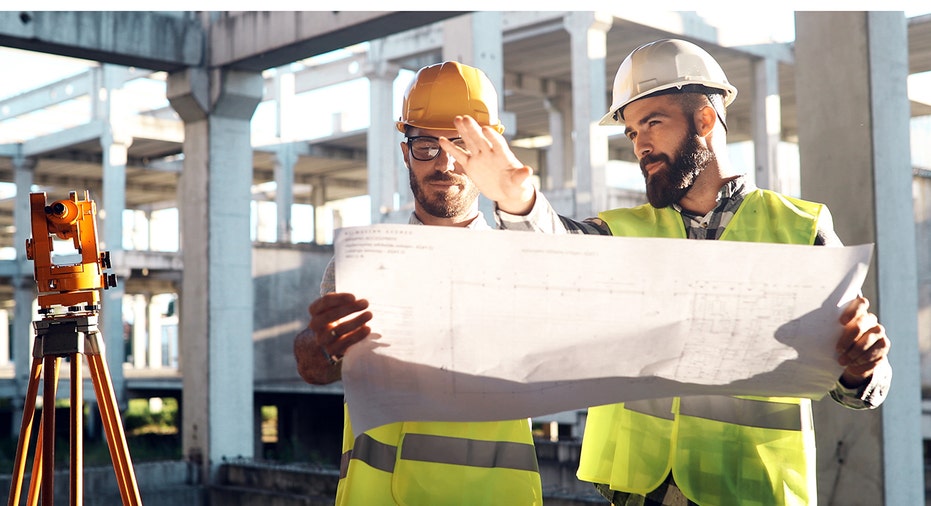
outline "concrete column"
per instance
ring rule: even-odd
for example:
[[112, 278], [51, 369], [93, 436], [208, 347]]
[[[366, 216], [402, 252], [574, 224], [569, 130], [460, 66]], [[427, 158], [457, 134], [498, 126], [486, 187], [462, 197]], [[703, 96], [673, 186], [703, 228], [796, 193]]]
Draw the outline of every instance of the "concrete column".
[[573, 152], [576, 185], [575, 218], [585, 218], [594, 215], [607, 207], [607, 194], [605, 178], [605, 170], [608, 158], [607, 130], [597, 124], [608, 108], [607, 100], [605, 56], [606, 52], [606, 33], [612, 27], [613, 15], [597, 12], [572, 12], [566, 14], [565, 26], [570, 35], [570, 41], [572, 96]]
[[132, 310], [133, 314], [133, 324], [131, 337], [132, 341], [132, 351], [133, 367], [137, 369], [142, 369], [147, 366], [148, 346], [149, 341], [148, 336], [149, 323], [148, 318], [148, 308], [150, 304], [150, 296], [147, 294], [137, 294], [131, 297]]
[[765, 58], [753, 63], [754, 87], [751, 98], [751, 125], [754, 147], [757, 186], [781, 192], [786, 191], [778, 171], [778, 150], [781, 133], [781, 115], [778, 77], [778, 62], [771, 58]]
[[148, 341], [146, 363], [148, 368], [153, 369], [160, 369], [162, 366], [162, 331], [160, 321], [160, 309], [157, 305], [153, 303], [153, 296], [147, 296], [146, 312], [147, 314], [147, 324], [148, 330], [147, 335]]
[[[503, 32], [502, 13], [495, 11], [482, 11], [463, 16], [458, 16], [443, 22], [444, 43], [442, 50], [444, 60], [454, 60], [481, 69], [488, 77], [496, 89], [498, 97], [499, 116], [505, 127], [504, 137], [511, 138], [516, 132], [516, 116], [505, 111], [504, 106]], [[483, 195], [479, 196], [479, 210], [484, 214], [486, 221], [493, 225], [494, 204]]]
[[0, 366], [5, 366], [10, 364], [10, 343], [9, 320], [9, 312], [6, 310], [0, 310]]
[[565, 105], [564, 97], [544, 98], [544, 107], [547, 112], [549, 121], [549, 129], [552, 140], [552, 144], [546, 149], [546, 164], [547, 168], [545, 180], [540, 182], [544, 191], [554, 189], [562, 189], [566, 187], [567, 181], [566, 169], [570, 164], [566, 164], [566, 134], [565, 115], [561, 106]]
[[274, 170], [275, 174], [276, 190], [275, 195], [277, 211], [277, 243], [291, 243], [293, 194], [294, 180], [294, 169], [297, 159], [297, 155], [294, 151], [294, 145], [289, 142], [278, 146], [277, 150]]
[[399, 148], [397, 143], [403, 138], [395, 128], [393, 83], [399, 73], [399, 67], [386, 61], [381, 56], [384, 40], [375, 40], [370, 43], [369, 59], [364, 70], [365, 76], [369, 79], [370, 89], [370, 124], [367, 136], [368, 187], [371, 200], [371, 223], [379, 223], [390, 221], [395, 210], [395, 195], [403, 191], [408, 180], [396, 177], [399, 160]]
[[276, 155], [275, 169], [277, 221], [277, 243], [287, 243], [291, 242], [294, 169], [297, 158], [291, 143], [296, 139], [295, 128], [299, 120], [298, 113], [294, 105], [295, 101], [295, 75], [285, 67], [277, 68], [274, 80], [277, 91], [277, 98], [275, 105], [277, 114], [276, 133], [281, 143], [278, 147]]
[[796, 68], [802, 197], [829, 204], [839, 236], [848, 244], [875, 243], [873, 264], [863, 289], [893, 343], [890, 354], [895, 376], [889, 396], [880, 411], [866, 412], [847, 411], [828, 400], [817, 403], [815, 423], [819, 453], [819, 502], [826, 504], [925, 504], [920, 415], [920, 378], [917, 321], [916, 253], [909, 137], [909, 103], [907, 99], [907, 27], [903, 12], [881, 11], [859, 12], [800, 12], [796, 13]]
[[298, 125], [301, 118], [298, 110], [295, 106], [295, 75], [285, 67], [277, 68], [274, 80], [274, 84], [277, 89], [277, 99], [275, 102], [277, 116], [276, 129], [276, 133], [281, 142], [286, 143], [296, 140], [296, 136], [295, 127]]
[[189, 68], [169, 75], [167, 86], [169, 101], [185, 123], [184, 164], [179, 187], [184, 270], [180, 299], [181, 368], [183, 375], [182, 445], [185, 458], [201, 464], [205, 483], [212, 483], [217, 467], [224, 458], [253, 456], [255, 432], [253, 421], [253, 324], [252, 255], [250, 235], [250, 206], [253, 169], [250, 133], [250, 119], [263, 94], [263, 79], [260, 73], [220, 69]]
[[325, 227], [319, 222], [323, 214], [321, 211], [326, 204], [324, 183], [319, 179], [313, 183], [311, 190], [312, 218], [313, 228], [313, 242], [316, 244], [323, 244], [324, 230]]
[[[123, 222], [122, 215], [125, 208], [125, 199], [126, 169], [128, 148], [132, 141], [125, 129], [121, 129], [122, 118], [114, 118], [119, 112], [109, 109], [111, 121], [100, 141], [103, 155], [102, 201], [97, 202], [99, 227], [98, 244], [101, 252], [108, 251], [110, 255], [112, 268], [109, 272], [117, 276], [117, 285], [100, 291], [101, 309], [99, 316], [99, 328], [105, 344], [105, 359], [109, 367], [113, 391], [122, 410], [126, 405], [123, 366], [125, 359], [125, 340], [123, 320], [123, 298], [125, 294], [125, 282], [129, 275], [129, 269], [123, 265]], [[104, 96], [112, 97], [113, 89], [109, 86]]]
[[32, 361], [31, 351], [35, 335], [33, 324], [35, 314], [36, 288], [33, 262], [26, 259], [25, 241], [32, 236], [30, 196], [34, 178], [35, 159], [17, 156], [12, 159], [16, 192], [14, 210], [14, 244], [16, 248], [16, 258], [20, 274], [13, 279], [14, 299], [13, 321], [11, 334], [12, 344], [12, 359], [14, 363], [14, 374], [15, 396], [13, 400], [13, 437], [18, 436], [22, 414], [23, 402], [26, 395]]

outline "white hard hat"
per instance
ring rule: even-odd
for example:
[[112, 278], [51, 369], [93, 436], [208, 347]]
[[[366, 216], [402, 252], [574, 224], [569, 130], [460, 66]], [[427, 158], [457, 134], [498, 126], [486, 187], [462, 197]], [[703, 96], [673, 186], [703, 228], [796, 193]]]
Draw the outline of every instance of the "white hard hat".
[[662, 39], [641, 46], [630, 53], [620, 65], [614, 79], [612, 106], [600, 121], [601, 125], [623, 125], [623, 108], [634, 101], [665, 90], [673, 91], [673, 87], [679, 90], [688, 85], [699, 85], [721, 91], [724, 96], [724, 107], [732, 103], [737, 94], [737, 89], [729, 83], [723, 70], [710, 54], [695, 44], [683, 40], [673, 39]]

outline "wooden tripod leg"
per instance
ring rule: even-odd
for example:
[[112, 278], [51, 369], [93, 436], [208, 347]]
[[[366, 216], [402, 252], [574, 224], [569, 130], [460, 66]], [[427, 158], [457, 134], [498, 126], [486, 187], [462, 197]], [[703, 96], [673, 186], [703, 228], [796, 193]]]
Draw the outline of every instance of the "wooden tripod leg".
[[[44, 415], [45, 409], [45, 404], [43, 407], [43, 416], [40, 422], [39, 431], [36, 440], [36, 446], [30, 485], [28, 495], [27, 506], [38, 506], [40, 488], [42, 484], [43, 468], [43, 455], [44, 441], [46, 437], [45, 419]], [[45, 382], [51, 381], [55, 387], [56, 393], [59, 376], [59, 368], [57, 367], [58, 361], [52, 372], [52, 379], [47, 377], [49, 371], [45, 370], [46, 377]], [[58, 393], [52, 395], [53, 399]], [[48, 436], [54, 438], [54, 434]]]
[[42, 444], [42, 469], [41, 497], [43, 506], [54, 506], [54, 473], [55, 419], [55, 404], [57, 388], [57, 382], [59, 374], [60, 357], [50, 356], [44, 356], [44, 365], [46, 377], [50, 371], [55, 379], [52, 383], [46, 379], [44, 385], [42, 422], [45, 435]]
[[83, 505], [83, 391], [82, 360], [80, 354], [70, 354], [71, 364], [70, 376], [71, 380], [70, 413], [70, 434], [69, 438], [70, 444], [70, 505], [75, 506]]
[[[22, 490], [23, 476], [34, 417], [39, 381], [42, 369], [42, 360], [39, 356], [33, 359], [27, 389], [27, 393], [24, 401], [22, 421], [18, 439], [15, 459], [11, 478], [10, 493], [8, 499], [8, 506], [19, 506], [20, 498]], [[40, 423], [40, 433], [43, 428]]]
[[127, 444], [108, 368], [100, 353], [86, 354], [98, 402], [110, 452], [116, 476], [124, 506], [140, 506], [142, 503], [130, 457]]
[[36, 450], [33, 465], [29, 490], [28, 493], [27, 506], [37, 506], [39, 498], [39, 490], [42, 480], [42, 455], [41, 448], [43, 444], [44, 424], [40, 419], [39, 432], [36, 441]]

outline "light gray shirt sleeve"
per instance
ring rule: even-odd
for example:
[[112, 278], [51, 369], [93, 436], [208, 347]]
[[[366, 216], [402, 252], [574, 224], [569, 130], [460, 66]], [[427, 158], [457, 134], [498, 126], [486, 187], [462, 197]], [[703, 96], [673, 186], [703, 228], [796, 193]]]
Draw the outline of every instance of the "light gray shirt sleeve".
[[320, 290], [320, 296], [330, 293], [335, 292], [335, 258], [331, 258], [326, 267], [321, 281]]

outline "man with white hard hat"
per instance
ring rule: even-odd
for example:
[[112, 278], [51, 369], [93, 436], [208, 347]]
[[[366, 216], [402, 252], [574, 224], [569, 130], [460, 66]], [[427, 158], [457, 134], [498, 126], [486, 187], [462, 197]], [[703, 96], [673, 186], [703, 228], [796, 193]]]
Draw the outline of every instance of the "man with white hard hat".
[[[834, 230], [827, 206], [758, 188], [733, 170], [727, 152], [726, 108], [738, 95], [718, 63], [703, 49], [685, 40], [663, 39], [636, 48], [621, 64], [614, 80], [612, 105], [601, 121], [601, 125], [623, 125], [639, 162], [649, 203], [638, 207], [608, 210], [581, 222], [558, 216], [530, 179], [533, 170], [517, 159], [501, 136], [466, 117], [457, 118], [456, 125], [466, 149], [442, 140], [443, 148], [457, 158], [482, 192], [496, 203], [496, 219], [502, 228], [541, 232], [745, 241], [833, 246], [842, 245]], [[593, 484], [614, 505], [805, 505], [817, 502], [815, 443], [809, 399], [791, 398], [707, 396], [658, 399], [592, 407], [588, 411], [578, 477]], [[893, 374], [887, 356], [890, 342], [876, 316], [869, 312], [869, 301], [861, 296], [850, 302], [839, 319], [838, 362], [845, 368], [830, 394], [840, 404], [853, 409], [875, 409], [885, 400]], [[702, 269], [685, 258], [674, 269]]]

